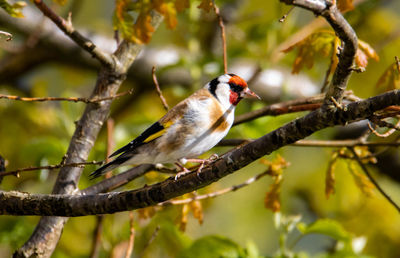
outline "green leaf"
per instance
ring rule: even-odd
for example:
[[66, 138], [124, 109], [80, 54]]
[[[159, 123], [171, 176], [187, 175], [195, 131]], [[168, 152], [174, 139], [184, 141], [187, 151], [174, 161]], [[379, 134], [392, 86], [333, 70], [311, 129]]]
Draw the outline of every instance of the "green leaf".
[[238, 244], [227, 238], [220, 236], [207, 236], [197, 240], [188, 248], [182, 251], [178, 257], [181, 258], [201, 258], [205, 257], [212, 258], [229, 258], [244, 257], [248, 257], [245, 252], [243, 248], [241, 248]]
[[0, 7], [4, 9], [7, 13], [13, 17], [19, 18], [23, 18], [25, 16], [22, 14], [22, 10], [26, 5], [26, 3], [22, 1], [18, 1], [13, 4], [11, 4], [6, 0], [0, 0]]
[[348, 232], [336, 221], [328, 219], [321, 219], [309, 225], [305, 225], [304, 223], [299, 223], [297, 226], [298, 230], [303, 234], [311, 234], [313, 233], [326, 235], [338, 240], [342, 241], [347, 242], [351, 241], [352, 235], [352, 234]]

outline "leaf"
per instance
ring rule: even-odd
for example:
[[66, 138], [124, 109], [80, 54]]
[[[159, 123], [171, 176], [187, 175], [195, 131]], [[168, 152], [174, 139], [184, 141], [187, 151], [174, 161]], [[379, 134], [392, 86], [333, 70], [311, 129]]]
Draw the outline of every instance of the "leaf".
[[153, 3], [153, 8], [157, 11], [164, 16], [166, 24], [169, 29], [173, 29], [175, 28], [177, 24], [176, 11], [174, 3], [170, 2], [171, 3], [167, 3], [163, 0], [154, 0]]
[[175, 3], [175, 10], [176, 8], [177, 12], [181, 12], [186, 9], [190, 7], [190, 1], [188, 0], [176, 0]]
[[260, 160], [261, 163], [268, 166], [268, 174], [272, 176], [278, 176], [282, 174], [284, 168], [285, 168], [290, 165], [290, 163], [286, 161], [283, 157], [278, 154], [276, 158], [272, 161], [270, 161], [263, 159]]
[[379, 57], [374, 49], [367, 43], [361, 40], [358, 40], [358, 47], [355, 58], [355, 62], [357, 66], [364, 68], [366, 68], [368, 64], [368, 59], [371, 58], [375, 60], [375, 61], [379, 61]]
[[330, 195], [335, 193], [335, 175], [334, 171], [335, 169], [338, 156], [338, 152], [335, 151], [332, 156], [328, 166], [328, 169], [326, 173], [325, 186], [325, 195], [328, 200], [330, 196]]
[[348, 164], [349, 169], [352, 175], [356, 184], [363, 194], [364, 194], [368, 197], [372, 197], [376, 195], [375, 194], [373, 190], [375, 189], [375, 185], [370, 181], [368, 177], [361, 173], [357, 170], [354, 162], [350, 161]]
[[264, 204], [266, 208], [272, 210], [272, 212], [279, 212], [281, 207], [280, 199], [280, 195], [281, 185], [282, 180], [281, 176], [277, 176], [279, 177], [276, 177], [274, 182], [275, 183], [271, 184], [269, 191], [266, 194], [264, 201]]
[[67, 0], [53, 0], [53, 2], [56, 2], [58, 4], [63, 5], [67, 3]]
[[246, 257], [245, 250], [236, 243], [229, 239], [221, 236], [207, 236], [201, 238], [197, 240], [188, 248], [182, 251], [178, 256], [178, 258], [200, 258], [209, 257], [211, 258], [216, 257], [225, 258], [242, 257]]
[[353, 10], [354, 9], [353, 0], [337, 0], [337, 7], [342, 13]]
[[22, 1], [18, 1], [13, 4], [11, 4], [6, 0], [0, 0], [0, 7], [6, 11], [7, 13], [13, 17], [18, 18], [23, 18], [24, 16], [22, 12], [22, 10], [26, 5], [26, 3]]
[[[353, 148], [355, 149], [354, 150], [357, 155], [362, 161], [364, 164], [373, 163], [371, 164], [375, 164], [377, 163], [377, 159], [376, 158], [370, 151], [368, 147], [369, 146], [357, 146]], [[351, 156], [353, 156], [352, 154]]]
[[351, 241], [352, 235], [352, 234], [348, 232], [336, 221], [328, 219], [320, 219], [309, 225], [305, 225], [304, 223], [299, 223], [297, 226], [298, 230], [303, 234], [310, 234], [314, 233], [326, 235], [331, 237], [337, 240], [339, 240], [347, 242]]
[[188, 221], [188, 214], [190, 210], [189, 204], [184, 204], [182, 207], [181, 216], [179, 222], [179, 229], [183, 232], [185, 232]]
[[396, 61], [388, 67], [378, 80], [376, 84], [377, 87], [383, 87], [387, 90], [399, 89], [400, 87], [400, 64]]
[[190, 207], [193, 213], [194, 218], [196, 218], [201, 226], [202, 222], [203, 224], [203, 219], [204, 217], [202, 205], [200, 201], [199, 200], [195, 200], [190, 203]]
[[139, 209], [137, 210], [139, 218], [140, 219], [145, 219], [152, 218], [156, 213], [155, 207], [147, 207], [145, 208]]
[[212, 0], [202, 0], [199, 6], [198, 7], [198, 8], [203, 10], [207, 12], [207, 13], [211, 11], [210, 10], [214, 9], [213, 8], [213, 4]]
[[155, 30], [153, 26], [151, 24], [151, 17], [149, 13], [140, 13], [135, 23], [133, 31], [134, 31], [133, 35], [131, 36], [131, 40], [134, 42], [141, 44], [142, 43], [149, 43], [152, 36], [152, 34]]
[[333, 47], [335, 43], [335, 36], [332, 32], [328, 31], [320, 31], [311, 34], [302, 40], [287, 48], [281, 51], [287, 53], [297, 48], [297, 55], [294, 62], [292, 70], [292, 74], [297, 74], [304, 66], [310, 69], [313, 67], [314, 63], [316, 57], [321, 55], [326, 57], [332, 54]]

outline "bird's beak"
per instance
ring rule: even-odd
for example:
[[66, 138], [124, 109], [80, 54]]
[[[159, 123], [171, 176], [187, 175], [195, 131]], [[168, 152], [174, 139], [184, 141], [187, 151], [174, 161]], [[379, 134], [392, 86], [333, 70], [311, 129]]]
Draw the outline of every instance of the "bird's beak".
[[260, 100], [261, 100], [261, 98], [247, 87], [242, 93], [244, 95], [241, 97], [246, 98], [256, 98]]

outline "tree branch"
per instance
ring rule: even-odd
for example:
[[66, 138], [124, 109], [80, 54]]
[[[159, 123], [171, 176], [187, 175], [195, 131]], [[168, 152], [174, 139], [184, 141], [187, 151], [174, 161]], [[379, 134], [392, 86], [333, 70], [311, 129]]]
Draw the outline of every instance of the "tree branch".
[[[76, 129], [70, 143], [67, 153], [66, 163], [85, 162], [100, 130], [109, 112], [112, 100], [108, 100], [100, 103], [89, 103], [77, 125]], [[105, 64], [100, 69], [96, 85], [92, 94], [91, 98], [102, 98], [114, 96], [118, 90], [124, 78], [127, 71], [139, 53], [143, 46], [124, 41], [115, 52], [114, 55], [119, 64], [118, 66]], [[63, 227], [68, 218], [52, 217], [42, 217], [30, 239], [18, 250], [13, 254], [17, 257], [29, 257], [33, 256], [50, 257], [61, 235]], [[77, 188], [77, 184], [82, 172], [82, 168], [61, 168], [55, 185], [53, 189], [53, 194], [73, 194]], [[155, 29], [162, 22], [162, 16], [156, 12], [152, 12], [152, 25]], [[43, 2], [35, 0], [35, 2], [40, 4]]]
[[111, 68], [115, 67], [117, 64], [117, 60], [113, 55], [106, 53], [98, 48], [92, 41], [86, 38], [81, 34], [77, 31], [74, 28], [71, 21], [71, 17], [70, 15], [67, 21], [55, 13], [41, 0], [33, 0], [34, 3], [41, 12], [51, 20], [67, 35], [78, 45], [89, 53], [95, 58], [100, 61], [100, 63], [106, 67]]
[[94, 103], [98, 103], [103, 101], [115, 99], [129, 94], [129, 95], [133, 93], [133, 92], [132, 88], [131, 90], [116, 94], [114, 96], [110, 96], [102, 98], [94, 98], [70, 97], [66, 98], [62, 97], [32, 97], [34, 98], [28, 97], [24, 97], [9, 95], [0, 94], [0, 99], [4, 99], [21, 101], [30, 102], [35, 102], [56, 101], [66, 101], [75, 102]]
[[80, 216], [94, 214], [102, 214], [142, 208], [157, 204], [206, 186], [236, 171], [257, 159], [287, 145], [291, 144], [300, 139], [304, 138], [321, 129], [336, 125], [341, 125], [367, 118], [377, 111], [396, 104], [400, 104], [400, 90], [395, 90], [368, 99], [348, 104], [342, 109], [318, 109], [275, 130], [252, 142], [247, 144], [224, 155], [220, 158], [207, 166], [199, 173], [194, 172], [183, 176], [176, 180], [172, 177], [162, 182], [135, 190], [94, 195], [68, 195], [64, 194], [52, 195], [34, 194], [15, 192], [0, 192], [0, 214], [19, 215], [37, 215]]
[[342, 98], [352, 71], [354, 60], [358, 45], [358, 39], [353, 29], [344, 18], [341, 13], [337, 8], [336, 5], [329, 1], [323, 0], [324, 1], [306, 0], [279, 0], [289, 5], [294, 5], [314, 12], [314, 14], [323, 16], [331, 26], [341, 40], [343, 44], [342, 48], [340, 48], [339, 58], [339, 62], [333, 76], [332, 81], [326, 95], [325, 104], [330, 105], [332, 104], [332, 97], [339, 103], [341, 103]]

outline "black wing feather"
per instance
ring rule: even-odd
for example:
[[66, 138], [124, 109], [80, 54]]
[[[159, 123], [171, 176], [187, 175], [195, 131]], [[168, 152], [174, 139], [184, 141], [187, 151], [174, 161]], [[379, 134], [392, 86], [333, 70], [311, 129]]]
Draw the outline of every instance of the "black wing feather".
[[144, 144], [144, 142], [147, 138], [156, 133], [164, 129], [164, 126], [159, 123], [160, 122], [155, 122], [153, 125], [148, 128], [139, 136], [123, 147], [119, 149], [109, 156], [109, 158], [113, 157], [117, 155], [134, 149]]

